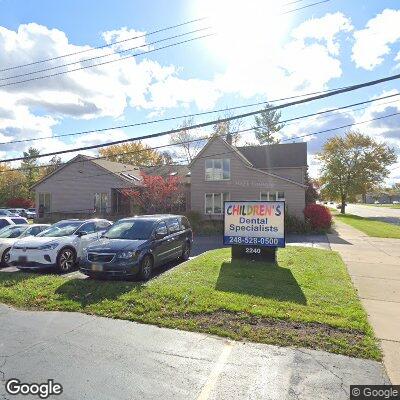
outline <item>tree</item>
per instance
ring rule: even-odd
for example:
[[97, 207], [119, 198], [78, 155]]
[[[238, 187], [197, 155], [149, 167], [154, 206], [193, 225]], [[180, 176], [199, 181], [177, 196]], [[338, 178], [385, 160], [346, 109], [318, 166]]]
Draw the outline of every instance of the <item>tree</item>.
[[15, 198], [21, 198], [28, 199], [28, 192], [26, 184], [26, 178], [22, 172], [13, 170], [6, 164], [0, 164], [0, 204], [3, 206], [7, 205], [9, 200]]
[[234, 114], [230, 111], [225, 111], [224, 115], [213, 125], [213, 135], [217, 135], [222, 137], [226, 139], [230, 144], [237, 145], [240, 138], [238, 132], [242, 128], [243, 124], [243, 119], [237, 119], [225, 121], [220, 121], [223, 119], [232, 117]]
[[172, 160], [171, 159], [168, 153], [160, 153], [139, 141], [137, 142], [126, 143], [110, 146], [99, 150], [99, 155], [104, 157], [111, 161], [138, 166], [147, 166], [160, 165], [168, 163]]
[[48, 164], [49, 165], [44, 168], [43, 168], [45, 172], [45, 175], [49, 174], [53, 172], [59, 168], [62, 164], [62, 162], [61, 158], [55, 155], [50, 159], [50, 160]]
[[183, 183], [180, 177], [174, 176], [169, 176], [165, 178], [158, 176], [153, 176], [142, 173], [142, 186], [137, 188], [132, 188], [122, 189], [122, 193], [126, 196], [134, 199], [136, 204], [140, 206], [145, 213], [159, 213], [170, 212], [175, 210], [177, 211], [181, 209], [185, 199], [184, 198]]
[[370, 137], [357, 132], [349, 131], [345, 137], [336, 136], [330, 139], [324, 144], [323, 149], [317, 156], [321, 164], [321, 182], [324, 186], [324, 192], [328, 194], [331, 198], [339, 199], [341, 203], [341, 213], [345, 214], [345, 205], [350, 196], [364, 193], [366, 189], [374, 186], [381, 182], [388, 176], [389, 172], [387, 167], [396, 162], [396, 157], [394, 149], [389, 147], [385, 144], [377, 142]]
[[263, 111], [259, 115], [255, 115], [255, 125], [253, 128], [255, 132], [255, 135], [260, 144], [272, 144], [279, 143], [279, 139], [273, 136], [284, 127], [284, 124], [279, 122], [281, 117], [281, 112], [274, 110], [270, 110], [271, 106], [267, 103]]
[[40, 150], [30, 147], [27, 152], [23, 152], [24, 159], [21, 163], [21, 170], [25, 178], [25, 184], [26, 188], [29, 193], [29, 198], [32, 198], [32, 193], [30, 193], [30, 187], [38, 180], [40, 173], [38, 162], [38, 157], [40, 154]]
[[306, 204], [314, 204], [318, 198], [318, 193], [316, 189], [316, 185], [313, 179], [311, 179], [308, 172], [308, 167], [305, 173], [305, 177], [304, 181], [305, 185], [307, 185], [305, 196], [305, 200]]
[[178, 132], [171, 134], [170, 140], [170, 144], [176, 145], [178, 149], [178, 156], [185, 159], [185, 160], [189, 165], [193, 159], [204, 145], [204, 141], [199, 139], [193, 130], [187, 128], [195, 123], [192, 117], [184, 120], [182, 124], [179, 126], [180, 130]]

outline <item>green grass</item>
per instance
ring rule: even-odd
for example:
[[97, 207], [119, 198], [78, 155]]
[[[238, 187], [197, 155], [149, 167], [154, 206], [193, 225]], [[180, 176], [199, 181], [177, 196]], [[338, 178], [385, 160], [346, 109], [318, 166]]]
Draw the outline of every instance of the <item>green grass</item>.
[[400, 204], [379, 204], [381, 205], [375, 204], [365, 204], [365, 205], [377, 207], [382, 207], [396, 209], [400, 209]]
[[390, 238], [400, 239], [400, 227], [396, 225], [384, 222], [374, 220], [350, 214], [335, 214], [335, 218], [361, 231], [371, 237]]
[[342, 260], [336, 252], [324, 250], [296, 247], [288, 247], [279, 251], [277, 264], [231, 261], [229, 249], [221, 249], [208, 252], [163, 274], [147, 283], [85, 280], [52, 275], [0, 272], [0, 301], [17, 307], [30, 309], [75, 311], [187, 330], [205, 332], [240, 340], [247, 340], [278, 345], [308, 347], [362, 358], [381, 359], [381, 353]]

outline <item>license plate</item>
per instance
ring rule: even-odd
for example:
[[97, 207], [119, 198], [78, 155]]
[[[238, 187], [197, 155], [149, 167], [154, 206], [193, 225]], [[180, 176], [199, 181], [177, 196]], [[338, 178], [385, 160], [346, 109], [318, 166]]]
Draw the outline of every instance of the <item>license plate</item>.
[[103, 266], [100, 264], [92, 264], [92, 270], [98, 272], [104, 271], [103, 270]]
[[27, 261], [27, 256], [19, 256], [18, 259], [19, 262], [26, 263]]

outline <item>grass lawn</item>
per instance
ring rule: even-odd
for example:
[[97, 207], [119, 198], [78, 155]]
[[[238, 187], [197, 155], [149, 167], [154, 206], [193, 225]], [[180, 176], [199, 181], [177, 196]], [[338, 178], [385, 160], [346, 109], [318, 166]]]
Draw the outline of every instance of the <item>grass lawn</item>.
[[363, 232], [369, 236], [374, 237], [387, 238], [391, 238], [400, 239], [400, 227], [396, 225], [384, 222], [374, 220], [350, 214], [343, 215], [338, 213], [339, 214], [335, 214], [335, 218]]
[[242, 262], [231, 262], [230, 249], [221, 249], [208, 252], [161, 275], [148, 283], [86, 280], [34, 273], [0, 273], [0, 302], [28, 309], [74, 311], [153, 324], [166, 327], [205, 332], [227, 337], [285, 346], [303, 346], [362, 358], [381, 359], [381, 353], [341, 258], [337, 253], [325, 250], [296, 247], [288, 247], [279, 251], [277, 264]]

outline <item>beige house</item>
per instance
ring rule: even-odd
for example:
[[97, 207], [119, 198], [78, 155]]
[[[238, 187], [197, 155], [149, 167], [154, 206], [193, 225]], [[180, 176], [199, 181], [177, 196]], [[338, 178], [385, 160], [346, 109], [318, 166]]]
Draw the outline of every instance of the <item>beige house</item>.
[[166, 176], [179, 176], [184, 182], [186, 198], [186, 210], [197, 211], [206, 218], [217, 219], [222, 218], [223, 200], [286, 200], [288, 213], [301, 217], [305, 204], [305, 190], [304, 179], [307, 166], [307, 143], [283, 144], [260, 146], [235, 147], [218, 136], [211, 138], [189, 166], [169, 165], [143, 168], [82, 155], [78, 155], [38, 182], [34, 186], [37, 210], [41, 205], [46, 215], [58, 214], [57, 217], [96, 213], [105, 215], [124, 216], [132, 215], [134, 208], [131, 200], [124, 195], [124, 189], [141, 186], [141, 172], [151, 175]]
[[281, 144], [258, 146], [235, 147], [220, 137], [216, 136], [209, 140], [189, 166], [191, 173], [191, 210], [196, 210], [207, 218], [216, 219], [222, 218], [224, 200], [285, 200], [289, 214], [302, 218], [305, 205], [305, 194], [306, 186], [304, 182], [307, 165], [307, 143]]

